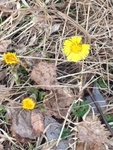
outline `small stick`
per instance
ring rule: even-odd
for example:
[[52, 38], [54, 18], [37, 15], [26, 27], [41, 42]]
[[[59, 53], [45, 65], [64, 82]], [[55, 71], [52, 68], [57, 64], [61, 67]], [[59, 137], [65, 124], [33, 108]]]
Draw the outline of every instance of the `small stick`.
[[113, 137], [113, 131], [110, 126], [106, 120], [102, 111], [98, 103], [95, 98], [93, 93], [91, 93], [91, 92], [88, 88], [87, 91], [95, 105], [101, 116], [106, 126], [109, 130]]

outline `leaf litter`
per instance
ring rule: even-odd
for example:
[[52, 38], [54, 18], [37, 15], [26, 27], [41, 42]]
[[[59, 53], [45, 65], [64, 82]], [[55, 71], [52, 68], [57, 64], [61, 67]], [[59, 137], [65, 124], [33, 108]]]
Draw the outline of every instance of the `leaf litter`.
[[[46, 111], [47, 112], [42, 114], [38, 108], [35, 109], [30, 111], [24, 110], [17, 107], [20, 107], [20, 104], [16, 105], [13, 104], [10, 108], [7, 108], [7, 115], [6, 115], [11, 122], [11, 131], [13, 136], [20, 142], [26, 142], [30, 140], [28, 139], [36, 139], [41, 134], [42, 134], [47, 126], [47, 125], [51, 126], [50, 123], [56, 123], [55, 119], [54, 119], [50, 117], [49, 120], [50, 122], [46, 121], [48, 120], [46, 115], [52, 116], [54, 115], [55, 117], [62, 118], [61, 116], [64, 116], [65, 118], [68, 108], [74, 100], [75, 98], [75, 96], [73, 95], [71, 90], [66, 88], [59, 88], [53, 86], [58, 84], [56, 77], [56, 68], [53, 64], [43, 61], [45, 62], [40, 62], [40, 63], [36, 65], [31, 74], [31, 78], [40, 86], [37, 87], [45, 90], [50, 91], [50, 93], [45, 95], [43, 102], [45, 106]], [[48, 139], [48, 140], [57, 139], [60, 133], [61, 125], [56, 125], [58, 126], [52, 126], [53, 127], [48, 129], [45, 133]], [[68, 141], [65, 140], [60, 142], [57, 148], [58, 149], [60, 148], [65, 149], [65, 147], [68, 147]], [[45, 84], [45, 87], [41, 86]], [[53, 131], [54, 129], [54, 133], [53, 135]], [[54, 139], [53, 137], [54, 135]]]
[[31, 79], [35, 81], [39, 86], [39, 88], [46, 90], [52, 90], [57, 88], [55, 87], [58, 83], [56, 77], [56, 68], [54, 64], [44, 61], [42, 63], [42, 61], [40, 62], [34, 66], [32, 71], [31, 74]]
[[87, 149], [94, 150], [105, 150], [105, 148], [104, 144], [112, 145], [111, 144], [111, 143], [109, 139], [108, 138], [110, 134], [101, 123], [97, 117], [92, 118], [91, 116], [85, 118], [87, 119], [77, 125], [78, 133], [78, 142], [86, 143], [86, 145]]
[[[9, 120], [10, 118], [11, 122], [11, 131], [13, 136], [19, 141], [24, 142], [29, 140], [30, 139], [36, 139], [36, 137], [38, 137], [42, 132], [43, 134], [44, 129], [44, 125], [43, 116], [37, 109], [30, 111], [23, 110], [19, 108], [14, 108], [14, 106], [11, 108], [7, 108], [7, 114], [6, 114]], [[17, 107], [16, 105], [15, 107]]]
[[33, 128], [34, 131], [38, 133], [43, 133], [45, 127], [44, 126], [44, 117], [41, 112], [40, 114], [38, 109], [36, 109], [32, 111], [31, 114], [31, 124]]
[[57, 117], [66, 116], [66, 115], [68, 108], [75, 99], [75, 95], [73, 93], [70, 88], [68, 88], [58, 87], [60, 86], [56, 78], [57, 77], [56, 73], [57, 67], [56, 69], [55, 64], [51, 63], [50, 63], [43, 61], [44, 62], [39, 62], [33, 69], [31, 73], [31, 79], [35, 81], [38, 85], [38, 89], [39, 88], [46, 90], [45, 89], [50, 91], [48, 95], [47, 93], [44, 98], [43, 102], [47, 110], [46, 113], [50, 115], [55, 115]]
[[[54, 146], [56, 145], [56, 140], [57, 140], [60, 134], [61, 130], [61, 124], [59, 124], [56, 120], [51, 117], [47, 116], [45, 116], [45, 120], [44, 121], [46, 129], [45, 127], [45, 133], [49, 143], [50, 141], [54, 140], [55, 142], [52, 143], [54, 143], [51, 148], [52, 149], [56, 149], [57, 150], [61, 149], [64, 150], [68, 148], [69, 147], [69, 143], [68, 139], [64, 140], [61, 140], [58, 145], [59, 146]], [[50, 146], [50, 144], [48, 148], [48, 145], [46, 145], [41, 149], [45, 150], [43, 149], [48, 149]]]
[[[18, 1], [11, 2], [7, 0], [2, 0], [1, 5], [6, 4], [2, 7], [0, 7], [1, 11], [1, 16], [0, 20], [1, 24], [1, 38], [9, 40], [11, 37], [12, 43], [19, 45], [21, 42], [23, 45], [23, 51], [21, 47], [17, 51], [23, 61], [34, 61], [34, 57], [39, 63], [39, 60], [46, 60], [55, 61], [59, 66], [62, 64], [64, 65], [60, 71], [61, 76], [60, 81], [64, 81], [65, 79], [66, 86], [82, 88], [89, 88], [94, 95], [97, 101], [98, 102], [101, 97], [104, 102], [107, 102], [107, 98], [109, 101], [109, 105], [107, 109], [106, 107], [105, 113], [112, 114], [112, 81], [113, 83], [112, 76], [112, 60], [111, 56], [112, 52], [112, 21], [113, 17], [111, 12], [112, 10], [112, 2], [108, 2], [98, 1], [98, 3], [94, 1], [88, 2], [90, 1], [80, 1], [75, 3], [74, 1], [65, 2], [63, 1], [46, 1], [45, 5], [44, 1], [39, 1], [35, 2], [22, 0], [22, 2]], [[100, 127], [104, 123], [101, 121], [100, 123], [96, 123], [97, 127], [93, 126], [92, 122], [97, 122], [92, 119], [89, 121], [83, 120], [83, 113], [81, 116], [81, 120], [77, 120], [75, 116], [74, 119], [69, 112], [69, 115], [66, 114], [69, 108], [73, 101], [80, 101], [82, 96], [78, 99], [77, 100], [77, 96], [70, 92], [70, 88], [62, 88], [65, 86], [64, 82], [61, 82], [62, 86], [58, 83], [55, 76], [56, 67], [53, 63], [53, 70], [49, 69], [50, 65], [48, 66], [49, 61], [45, 63], [48, 69], [44, 71], [40, 71], [38, 64], [32, 65], [35, 69], [38, 68], [36, 72], [36, 69], [31, 79], [35, 82], [28, 81], [27, 86], [33, 86], [33, 84], [37, 84], [36, 86], [39, 90], [43, 90], [46, 94], [44, 98], [41, 102], [45, 107], [46, 114], [52, 118], [57, 116], [57, 119], [62, 118], [62, 116], [66, 116], [65, 119], [63, 118], [64, 123], [67, 127], [67, 124], [73, 128], [73, 126], [81, 127], [78, 131], [79, 139], [73, 143], [75, 149], [80, 150], [80, 147], [76, 147], [76, 143], [78, 142], [82, 145], [81, 150], [85, 148], [92, 150], [100, 150], [107, 149], [108, 149], [105, 140], [100, 140], [101, 137], [93, 131], [100, 129], [103, 134], [99, 133], [104, 137], [104, 129]], [[70, 68], [70, 63], [69, 61], [68, 74], [65, 70], [67, 62], [64, 57], [61, 50], [61, 44], [62, 40], [66, 38], [77, 34], [83, 37], [85, 41], [91, 41], [91, 52], [87, 59], [76, 64], [80, 69], [78, 72], [75, 67]], [[37, 110], [38, 104], [36, 109], [38, 116], [36, 116], [34, 112], [31, 114], [26, 114], [24, 109], [19, 111], [19, 108], [14, 108], [15, 117], [11, 119], [11, 125], [15, 130], [18, 125], [18, 119], [21, 123], [22, 120], [26, 125], [27, 120], [22, 119], [26, 115], [29, 120], [30, 123], [28, 127], [32, 125], [32, 129], [29, 129], [35, 132], [42, 133], [45, 128], [43, 121], [45, 116]], [[102, 77], [106, 84], [106, 87], [101, 84], [100, 88], [97, 89], [97, 91], [92, 90], [96, 87], [93, 84], [98, 78]], [[103, 145], [101, 143], [97, 144], [89, 140], [85, 134], [92, 132], [89, 136], [93, 138], [90, 139], [95, 139], [94, 136], [102, 142], [104, 142]], [[1, 54], [9, 50], [7, 43], [6, 45], [1, 47]], [[20, 148], [20, 144], [16, 143], [18, 147], [17, 149], [29, 149], [31, 148], [26, 146], [25, 144], [21, 144], [22, 148]], [[36, 140], [34, 146], [33, 144], [33, 149], [37, 149], [42, 143], [37, 143]], [[35, 118], [41, 121], [40, 124], [41, 127], [37, 128]], [[84, 76], [87, 75], [92, 77], [92, 81], [88, 79], [84, 80]], [[24, 141], [28, 136], [24, 138], [20, 133], [20, 141]], [[7, 125], [5, 123], [0, 125], [3, 129], [2, 125], [6, 126], [4, 130], [8, 131]], [[5, 143], [12, 147], [9, 149], [15, 149], [7, 140]], [[21, 86], [22, 85], [16, 86], [13, 84], [14, 88], [21, 89]], [[25, 112], [24, 113], [20, 120], [17, 116], [21, 115], [21, 112]], [[19, 97], [15, 97], [14, 102], [16, 100], [20, 101]], [[19, 134], [14, 131], [15, 137]], [[13, 45], [10, 50], [15, 50]], [[37, 80], [38, 70], [40, 75]], [[83, 136], [87, 138], [88, 142], [83, 138]], [[40, 49], [39, 53], [34, 50]], [[107, 134], [107, 140], [108, 136], [112, 142], [112, 139]], [[50, 148], [48, 145], [48, 149], [53, 148], [54, 144]], [[47, 79], [46, 77], [45, 72], [47, 72]], [[5, 65], [1, 61], [1, 65]], [[16, 125], [12, 125], [14, 121]], [[83, 142], [80, 143], [79, 138]], [[43, 11], [42, 6], [44, 6], [44, 10]], [[40, 76], [42, 72], [44, 75]], [[22, 87], [27, 85], [25, 83]], [[91, 102], [90, 100], [89, 104], [90, 106]], [[88, 122], [91, 122], [90, 126]], [[103, 107], [102, 104], [99, 105]], [[95, 28], [94, 21], [96, 26]], [[111, 67], [111, 70], [108, 68]], [[70, 82], [68, 79], [69, 76]], [[44, 54], [42, 57], [42, 53]], [[43, 66], [43, 70], [45, 69]], [[7, 82], [9, 82], [9, 78]], [[103, 93], [100, 91], [104, 91]], [[73, 120], [75, 121], [73, 124]], [[1, 81], [2, 83], [2, 76]]]
[[44, 97], [43, 103], [44, 103], [47, 110], [46, 114], [47, 112], [47, 114], [52, 116], [53, 114], [56, 117], [61, 118], [66, 116], [67, 112], [69, 107], [75, 99], [75, 96], [69, 88], [58, 88], [60, 89], [56, 90], [56, 92], [51, 92]]
[[[52, 116], [59, 118], [65, 117], [70, 106], [76, 98], [71, 89], [66, 87], [60, 87], [60, 86], [56, 78], [56, 69], [55, 65], [50, 63], [41, 61], [34, 67], [31, 73], [31, 79], [35, 81], [37, 84], [36, 88], [46, 90], [48, 91], [46, 92], [50, 94], [46, 94], [43, 100], [43, 103], [45, 107], [46, 112], [42, 114], [38, 108], [35, 109], [30, 111], [23, 110], [19, 108], [14, 108], [14, 106], [11, 108], [7, 108], [7, 113], [8, 119], [12, 120], [11, 121], [11, 131], [13, 136], [20, 142], [24, 142], [24, 143], [30, 140], [31, 139], [35, 139], [41, 135], [39, 134], [43, 134], [44, 130], [47, 138], [50, 142], [53, 139], [57, 140], [60, 134], [61, 125], [52, 126], [51, 125], [51, 123], [57, 124], [56, 120], [51, 117]], [[93, 122], [88, 120], [83, 122], [82, 122], [77, 126], [78, 130], [78, 137], [79, 141], [83, 143], [87, 143], [87, 148], [89, 149], [96, 150], [95, 147], [97, 148], [101, 147], [102, 150], [104, 148], [103, 143], [109, 143], [108, 137], [107, 133], [104, 128], [103, 125], [101, 125], [100, 121], [94, 120]], [[58, 146], [57, 147], [55, 146], [56, 142], [52, 146], [52, 148], [56, 148], [57, 150], [66, 148], [69, 146], [67, 140], [63, 140], [65, 141], [60, 141]], [[50, 125], [51, 129], [50, 127], [45, 131], [46, 127]], [[43, 149], [47, 148], [47, 146], [44, 146]], [[49, 120], [47, 116], [50, 116]], [[100, 137], [102, 139], [99, 141]], [[96, 141], [96, 145], [95, 143], [94, 141]]]

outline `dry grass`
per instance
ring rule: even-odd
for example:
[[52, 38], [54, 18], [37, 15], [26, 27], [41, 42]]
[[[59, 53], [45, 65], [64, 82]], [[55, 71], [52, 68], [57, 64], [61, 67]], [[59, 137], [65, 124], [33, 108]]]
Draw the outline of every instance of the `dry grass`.
[[[113, 18], [113, 10], [112, 8], [113, 2], [109, 0], [94, 0], [96, 1], [88, 0], [50, 0], [47, 4], [40, 0], [23, 0], [19, 1], [11, 0], [2, 0], [0, 7], [1, 12], [0, 13], [0, 40], [12, 39], [12, 41], [7, 50], [15, 50], [21, 59], [27, 64], [29, 71], [31, 71], [33, 65], [37, 62], [41, 60], [46, 60], [52, 62], [54, 62], [57, 67], [57, 79], [61, 86], [61, 87], [65, 87], [72, 88], [74, 92], [77, 96], [76, 102], [87, 93], [84, 92], [86, 88], [92, 89], [96, 81], [101, 78], [106, 82], [107, 86], [105, 89], [100, 89], [106, 101], [109, 106], [105, 113], [113, 114], [113, 102], [112, 98], [113, 94], [113, 61], [113, 43], [113, 26], [112, 22]], [[83, 61], [76, 63], [71, 62], [67, 61], [62, 51], [62, 41], [68, 37], [72, 36], [75, 35], [79, 35], [83, 37], [83, 41], [90, 44], [91, 48], [90, 55]], [[10, 146], [11, 150], [16, 149], [24, 150], [25, 149], [32, 150], [32, 145], [34, 149], [40, 149], [41, 139], [42, 137], [37, 138], [37, 140], [31, 142], [26, 145], [18, 142], [10, 134], [10, 124], [3, 121], [3, 116], [1, 116], [0, 131], [0, 142], [4, 141], [3, 144], [7, 150]], [[7, 74], [6, 81], [1, 81], [6, 85], [11, 88], [14, 92], [8, 97], [17, 101], [24, 96], [26, 92], [25, 88], [31, 86], [36, 86], [37, 85], [29, 83], [29, 79], [21, 85], [15, 86], [14, 82], [12, 79], [12, 75]], [[69, 122], [70, 123], [74, 124], [73, 121], [78, 124], [76, 118], [74, 121], [70, 116], [70, 112], [72, 105], [68, 110], [67, 115], [64, 119], [63, 127], [62, 128], [61, 133], [56, 143], [58, 144], [60, 140], [63, 129], [67, 124], [70, 128]], [[54, 25], [61, 25], [56, 32], [53, 32], [54, 28]], [[76, 142], [75, 141], [70, 145], [71, 149], [75, 149]], [[1, 70], [5, 66], [2, 61], [2, 53], [1, 56]], [[5, 106], [5, 99], [3, 104]]]

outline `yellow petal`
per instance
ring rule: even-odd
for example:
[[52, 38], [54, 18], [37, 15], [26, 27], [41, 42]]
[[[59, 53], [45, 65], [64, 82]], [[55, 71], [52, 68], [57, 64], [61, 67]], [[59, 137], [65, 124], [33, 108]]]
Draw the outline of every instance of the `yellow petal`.
[[73, 55], [72, 61], [77, 62], [81, 60], [82, 59], [80, 55], [76, 54], [77, 55]]
[[72, 44], [73, 43], [69, 40], [65, 40], [63, 44], [65, 46], [71, 46]]
[[82, 50], [85, 51], [89, 51], [90, 49], [90, 45], [88, 44], [82, 44]]
[[72, 51], [67, 57], [68, 60], [72, 60], [73, 56], [73, 55]]
[[78, 36], [73, 36], [71, 39], [72, 42], [73, 40], [73, 43], [80, 44], [82, 39], [82, 37]]
[[64, 47], [63, 50], [66, 56], [68, 56], [70, 53], [71, 52], [70, 47]]

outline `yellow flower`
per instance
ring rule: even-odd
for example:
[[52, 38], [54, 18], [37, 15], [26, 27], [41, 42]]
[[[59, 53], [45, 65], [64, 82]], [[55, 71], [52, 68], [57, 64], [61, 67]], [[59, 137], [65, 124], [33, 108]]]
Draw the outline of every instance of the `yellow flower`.
[[6, 64], [10, 65], [14, 64], [18, 64], [20, 61], [18, 57], [17, 59], [16, 53], [8, 52], [4, 54], [3, 57], [4, 60]]
[[35, 108], [36, 103], [33, 98], [29, 97], [22, 100], [22, 108], [24, 109], [31, 110]]
[[90, 46], [89, 44], [82, 44], [82, 38], [79, 36], [74, 36], [70, 38], [69, 39], [64, 41], [63, 46], [63, 51], [67, 57], [67, 59], [75, 62], [85, 59], [88, 55], [89, 54]]

